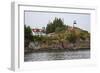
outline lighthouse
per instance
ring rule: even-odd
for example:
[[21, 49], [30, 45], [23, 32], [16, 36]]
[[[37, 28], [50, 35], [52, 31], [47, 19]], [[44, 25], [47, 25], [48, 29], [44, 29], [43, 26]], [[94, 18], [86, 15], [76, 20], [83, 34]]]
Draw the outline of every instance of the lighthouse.
[[77, 24], [75, 19], [73, 22], [73, 30], [75, 25], [76, 24]]

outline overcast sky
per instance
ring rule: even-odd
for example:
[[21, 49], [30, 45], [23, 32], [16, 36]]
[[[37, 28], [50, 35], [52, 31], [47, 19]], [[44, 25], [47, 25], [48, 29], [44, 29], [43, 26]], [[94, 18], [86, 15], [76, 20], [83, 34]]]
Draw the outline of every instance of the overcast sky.
[[88, 14], [82, 14], [68, 13], [59, 13], [55, 12], [57, 13], [51, 12], [39, 12], [29, 11], [25, 11], [25, 23], [26, 25], [31, 27], [32, 28], [38, 28], [47, 27], [45, 26], [49, 23], [47, 22], [53, 21], [55, 17], [63, 19], [65, 24], [68, 25], [72, 26], [73, 24], [73, 22], [75, 19], [77, 24], [75, 26], [88, 31], [90, 32], [90, 15]]

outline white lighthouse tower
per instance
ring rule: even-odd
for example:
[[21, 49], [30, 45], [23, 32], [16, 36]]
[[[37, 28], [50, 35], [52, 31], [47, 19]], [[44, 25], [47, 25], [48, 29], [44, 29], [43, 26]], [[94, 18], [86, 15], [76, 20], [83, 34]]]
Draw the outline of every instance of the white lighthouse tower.
[[73, 22], [73, 30], [75, 25], [76, 24], [77, 24], [75, 19]]

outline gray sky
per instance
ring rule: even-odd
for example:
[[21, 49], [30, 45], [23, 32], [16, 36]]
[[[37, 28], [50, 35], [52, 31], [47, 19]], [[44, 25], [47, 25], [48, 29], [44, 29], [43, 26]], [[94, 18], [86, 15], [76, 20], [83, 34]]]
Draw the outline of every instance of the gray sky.
[[47, 22], [53, 21], [55, 17], [63, 19], [65, 24], [68, 25], [72, 26], [73, 25], [73, 21], [76, 20], [77, 24], [75, 26], [88, 31], [90, 32], [90, 15], [88, 14], [82, 14], [68, 13], [59, 13], [55, 12], [57, 13], [49, 12], [38, 12], [34, 11], [36, 12], [32, 11], [25, 11], [25, 23], [26, 25], [31, 27], [32, 28], [38, 28], [47, 27], [45, 26], [49, 23]]

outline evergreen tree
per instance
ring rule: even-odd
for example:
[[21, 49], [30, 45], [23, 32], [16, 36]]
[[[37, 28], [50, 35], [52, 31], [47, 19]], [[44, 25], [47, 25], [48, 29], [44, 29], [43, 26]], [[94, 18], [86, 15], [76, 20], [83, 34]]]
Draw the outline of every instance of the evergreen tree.
[[54, 22], [50, 22], [47, 24], [46, 31], [47, 35], [49, 33], [57, 32], [55, 31], [60, 31], [64, 30], [65, 26], [64, 23], [61, 18], [56, 18], [52, 21]]

